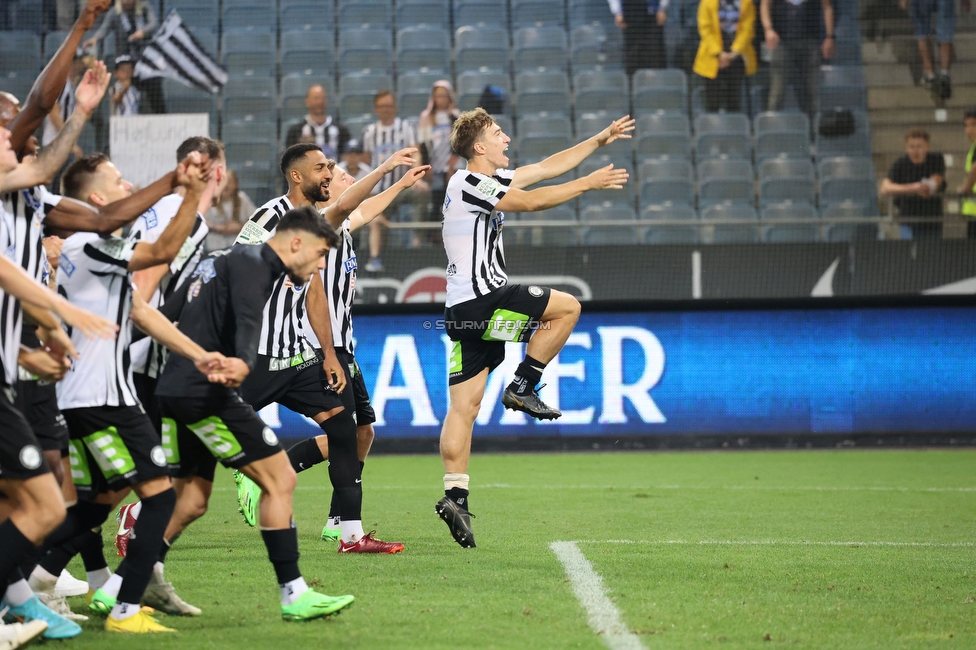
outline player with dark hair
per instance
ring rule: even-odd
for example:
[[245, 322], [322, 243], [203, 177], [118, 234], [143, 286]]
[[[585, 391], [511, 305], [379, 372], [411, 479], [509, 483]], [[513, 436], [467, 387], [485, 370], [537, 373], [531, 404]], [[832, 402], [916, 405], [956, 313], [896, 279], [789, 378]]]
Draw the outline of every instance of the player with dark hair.
[[223, 365], [223, 387], [205, 382], [182, 357], [169, 357], [156, 389], [161, 401], [167, 456], [178, 477], [202, 479], [204, 493], [209, 497], [217, 460], [244, 473], [262, 487], [260, 515], [261, 533], [280, 586], [282, 617], [287, 621], [301, 621], [329, 615], [353, 603], [354, 596], [327, 597], [308, 588], [298, 568], [298, 538], [292, 515], [292, 498], [297, 478], [274, 433], [268, 428], [236, 390], [258, 364], [258, 351], [264, 319], [264, 308], [285, 275], [293, 285], [303, 286], [322, 262], [323, 257], [338, 240], [333, 230], [310, 205], [282, 212], [274, 235], [263, 245], [233, 247], [210, 255], [199, 264], [187, 286], [187, 302], [179, 317], [179, 329], [202, 346], [212, 347], [231, 358]]
[[448, 259], [447, 274], [446, 331], [453, 343], [449, 371], [450, 406], [442, 428], [440, 448], [445, 471], [444, 480], [445, 497], [438, 502], [434, 511], [446, 522], [455, 540], [463, 547], [475, 547], [468, 508], [469, 464], [472, 429], [484, 395], [488, 374], [504, 360], [506, 342], [528, 342], [525, 357], [501, 400], [506, 408], [523, 411], [540, 421], [558, 418], [562, 413], [541, 401], [536, 389], [546, 364], [556, 356], [570, 335], [581, 311], [579, 302], [571, 295], [548, 288], [508, 284], [502, 238], [505, 211], [524, 212], [544, 210], [564, 203], [590, 190], [621, 189], [628, 178], [628, 171], [608, 166], [571, 182], [529, 191], [522, 189], [569, 172], [597, 149], [620, 138], [629, 138], [635, 122], [627, 116], [616, 121], [594, 137], [532, 165], [508, 171], [509, 158], [505, 155], [510, 139], [488, 113], [481, 108], [461, 114], [454, 124], [451, 141], [453, 148], [468, 164], [449, 180], [443, 211], [443, 240]]

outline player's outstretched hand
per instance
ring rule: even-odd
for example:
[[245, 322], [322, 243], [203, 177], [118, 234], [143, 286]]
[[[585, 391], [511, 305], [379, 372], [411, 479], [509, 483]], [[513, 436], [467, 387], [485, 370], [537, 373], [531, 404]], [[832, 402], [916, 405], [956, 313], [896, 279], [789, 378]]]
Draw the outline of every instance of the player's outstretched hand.
[[239, 387], [247, 377], [250, 371], [246, 363], [242, 360], [238, 358], [224, 358], [221, 369], [216, 371], [207, 373], [208, 380], [212, 383], [216, 383], [233, 388]]
[[204, 355], [194, 360], [194, 364], [200, 372], [208, 376], [212, 373], [216, 373], [222, 370], [227, 359], [223, 354], [216, 352], [206, 352]]
[[[90, 338], [114, 339], [118, 333], [119, 327], [113, 323], [96, 315], [75, 306], [65, 300], [61, 300], [56, 305], [54, 311], [66, 324], [79, 330]], [[73, 355], [77, 358], [76, 351]]]
[[427, 172], [431, 169], [431, 165], [424, 165], [409, 169], [397, 183], [403, 189], [409, 188], [419, 181], [423, 179]]
[[56, 358], [43, 349], [39, 349], [19, 354], [18, 363], [32, 374], [40, 379], [50, 382], [56, 382], [61, 380], [70, 367], [70, 361], [62, 358]]
[[187, 189], [199, 193], [204, 192], [210, 179], [212, 172], [212, 162], [209, 157], [198, 152], [191, 152], [178, 166], [176, 171], [177, 179], [177, 183]]
[[96, 61], [90, 69], [86, 71], [75, 93], [76, 109], [82, 111], [89, 116], [98, 106], [104, 96], [112, 77], [103, 61]]
[[635, 129], [635, 120], [628, 115], [614, 121], [605, 129], [597, 135], [598, 142], [599, 146], [605, 146], [619, 139], [628, 139], [632, 138], [632, 133]]
[[392, 172], [401, 166], [415, 166], [419, 160], [413, 156], [418, 153], [418, 149], [414, 147], [400, 149], [384, 162], [382, 168], [384, 174]]
[[344, 371], [333, 349], [327, 351], [324, 354], [323, 368], [326, 375], [327, 382], [337, 393], [341, 393], [346, 387], [346, 380]]
[[603, 168], [596, 170], [587, 176], [590, 182], [590, 190], [623, 189], [623, 185], [629, 180], [629, 174], [626, 169], [614, 169], [613, 163]]
[[79, 358], [78, 354], [66, 332], [60, 326], [50, 330], [40, 327], [36, 331], [38, 338], [42, 344], [45, 351], [54, 358], [59, 359], [64, 363], [70, 363], [70, 358]]

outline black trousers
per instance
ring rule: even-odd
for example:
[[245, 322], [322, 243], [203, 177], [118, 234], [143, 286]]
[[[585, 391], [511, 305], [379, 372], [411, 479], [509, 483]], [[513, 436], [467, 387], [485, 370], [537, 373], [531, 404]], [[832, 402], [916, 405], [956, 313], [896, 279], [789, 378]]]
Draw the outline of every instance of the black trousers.
[[715, 79], [705, 79], [705, 95], [704, 100], [706, 112], [715, 112], [722, 110], [729, 112], [739, 112], [741, 108], [741, 100], [742, 84], [745, 73], [745, 66], [742, 57], [737, 57], [727, 68], [719, 70]]
[[624, 45], [624, 61], [628, 77], [632, 76], [636, 70], [648, 68], [667, 68], [663, 26], [658, 25], [654, 15], [648, 15], [646, 19], [632, 21], [624, 17], [628, 27], [623, 31]]

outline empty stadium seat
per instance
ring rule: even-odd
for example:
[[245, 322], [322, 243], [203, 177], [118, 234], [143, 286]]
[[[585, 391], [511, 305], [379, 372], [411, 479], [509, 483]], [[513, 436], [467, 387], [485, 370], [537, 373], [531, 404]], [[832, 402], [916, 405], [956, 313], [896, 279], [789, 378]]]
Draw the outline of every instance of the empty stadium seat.
[[[176, 10], [184, 24], [199, 29], [209, 29], [215, 32], [219, 29], [220, 16], [217, 2], [201, 2], [197, 0], [166, 0], [166, 10], [167, 14], [172, 10]], [[114, 40], [110, 36], [109, 41]]]
[[761, 221], [780, 220], [790, 220], [797, 223], [782, 223], [772, 224], [764, 227], [763, 240], [772, 243], [813, 242], [819, 240], [821, 227], [818, 221], [819, 215], [814, 207], [804, 202], [797, 203], [789, 201], [764, 206], [760, 215]]
[[464, 26], [456, 30], [455, 37], [455, 61], [458, 74], [467, 71], [487, 68], [505, 72], [509, 71], [509, 37], [507, 29], [501, 27], [485, 26]]
[[405, 72], [425, 68], [432, 70], [440, 70], [446, 73], [450, 71], [451, 57], [450, 33], [443, 28], [427, 25], [401, 29], [397, 35], [397, 65], [399, 70]]
[[852, 135], [830, 137], [821, 135], [819, 126], [821, 114], [817, 114], [815, 130], [817, 134], [816, 141], [817, 157], [844, 156], [857, 156], [870, 155], [871, 151], [870, 131], [866, 112], [862, 110], [852, 110], [855, 121], [855, 131]]
[[785, 155], [810, 158], [810, 126], [808, 117], [804, 113], [794, 112], [762, 112], [754, 118], [754, 129], [756, 141], [755, 149], [757, 158]]
[[588, 191], [579, 198], [581, 207], [593, 204], [608, 205], [612, 204], [630, 208], [634, 207], [637, 189], [637, 181], [635, 177], [632, 158], [603, 155], [592, 155], [577, 167], [578, 177], [583, 177], [610, 164], [619, 169], [626, 169], [631, 173], [631, 177], [621, 190], [606, 190]]
[[273, 3], [263, 2], [247, 2], [240, 0], [224, 3], [221, 19], [223, 30], [243, 28], [251, 28], [260, 26], [274, 30], [277, 23], [277, 10]]
[[511, 21], [513, 26], [530, 25], [548, 25], [557, 26], [565, 29], [565, 3], [548, 0], [511, 0]]
[[304, 26], [309, 25], [323, 33], [328, 32], [332, 37], [336, 21], [333, 2], [311, 2], [304, 0], [300, 2], [282, 2], [280, 10], [280, 17], [282, 29], [293, 29]]
[[223, 120], [244, 120], [258, 118], [264, 119], [275, 114], [276, 95], [274, 87], [274, 81], [268, 77], [232, 77], [224, 87], [222, 92], [223, 100]]
[[403, 73], [397, 78], [398, 94], [398, 110], [401, 115], [409, 116], [418, 115], [425, 110], [429, 100], [433, 83], [444, 78], [444, 73], [439, 71], [434, 72], [421, 68], [420, 70]]
[[557, 69], [565, 71], [568, 67], [568, 44], [565, 30], [561, 27], [549, 26], [519, 28], [513, 35], [513, 60], [516, 72], [523, 70], [541, 67]]
[[876, 205], [870, 206], [860, 202], [850, 201], [843, 201], [836, 203], [832, 203], [821, 209], [821, 216], [824, 221], [829, 221], [824, 226], [824, 240], [830, 242], [849, 241], [860, 238], [877, 239], [877, 226], [873, 224], [841, 223], [828, 223], [833, 220], [858, 219], [877, 216], [877, 210]]
[[711, 158], [698, 163], [697, 170], [699, 182], [699, 195], [702, 201], [733, 201], [754, 204], [754, 177], [752, 165], [749, 161], [735, 158]]
[[362, 139], [365, 128], [377, 120], [374, 114], [362, 114], [343, 118], [342, 123], [349, 131], [351, 137]]
[[392, 1], [387, 0], [339, 0], [337, 8], [337, 22], [341, 39], [342, 31], [348, 28], [354, 28], [367, 24], [377, 28], [385, 28], [389, 31], [392, 27], [393, 13]]
[[43, 55], [45, 61], [49, 61], [54, 55], [68, 36], [70, 32], [60, 31], [53, 31], [46, 34], [43, 40]]
[[[694, 176], [690, 162], [682, 159], [652, 159], [641, 162], [639, 169], [639, 185], [640, 189], [639, 200], [642, 210], [645, 206], [667, 203], [682, 203], [690, 205], [694, 203]], [[632, 177], [630, 183], [638, 181]]]
[[822, 204], [838, 203], [846, 201], [860, 202], [866, 205], [876, 204], [877, 198], [877, 190], [873, 164], [870, 158], [854, 158], [838, 157], [821, 160], [819, 167], [820, 183], [820, 199]]
[[749, 132], [749, 121], [745, 114], [739, 113], [712, 113], [700, 115], [695, 119], [695, 148], [698, 161], [708, 156], [734, 156], [744, 158], [751, 158], [752, 147]]
[[640, 233], [639, 228], [615, 225], [598, 225], [604, 221], [635, 221], [637, 216], [633, 208], [614, 203], [607, 202], [602, 204], [588, 205], [581, 210], [580, 221], [584, 224], [588, 224], [581, 230], [581, 240], [584, 245], [625, 245], [639, 243], [640, 239]]
[[[749, 205], [727, 202], [707, 206], [702, 209], [701, 218], [703, 222], [722, 220], [742, 221], [741, 225], [737, 223], [708, 224], [706, 233], [706, 241], [717, 244], [758, 243], [761, 238], [761, 233], [758, 223], [758, 216], [753, 207]], [[710, 230], [710, 238], [707, 234]]]
[[281, 75], [310, 71], [327, 76], [334, 77], [335, 71], [335, 44], [331, 31], [317, 29], [311, 25], [306, 25], [298, 29], [290, 29], [281, 33]]
[[533, 113], [548, 112], [558, 112], [570, 115], [572, 108], [568, 75], [562, 72], [552, 71], [542, 71], [538, 72], [522, 72], [515, 76], [515, 104], [517, 113], [521, 116]]
[[230, 73], [250, 71], [255, 75], [270, 76], [274, 74], [276, 57], [275, 38], [273, 34], [266, 29], [254, 29], [224, 31], [221, 42], [222, 62]]
[[677, 112], [661, 112], [642, 115], [637, 119], [636, 139], [637, 137], [636, 149], [639, 156], [678, 156], [691, 159], [691, 145], [690, 126], [688, 118], [685, 114]]
[[816, 202], [816, 188], [813, 164], [807, 159], [794, 159], [786, 157], [763, 160], [759, 166], [760, 196], [760, 205], [788, 200], [806, 202], [812, 205]]
[[[599, 133], [609, 126], [613, 121], [621, 117], [622, 113], [618, 111], [600, 111], [583, 113], [577, 109], [576, 114], [576, 136], [578, 140], [587, 139]], [[617, 140], [601, 148], [601, 153], [612, 156], [622, 156], [631, 157], [635, 139], [619, 138]]]
[[506, 105], [507, 112], [511, 113], [512, 84], [510, 75], [506, 72], [490, 70], [479, 70], [475, 71], [459, 72], [457, 79], [458, 107], [462, 110], [471, 110], [477, 106], [485, 87], [489, 85], [501, 88], [508, 98]]
[[504, 0], [454, 0], [453, 9], [454, 24], [456, 27], [476, 25], [480, 24], [497, 26], [507, 28], [508, 24], [508, 2]]
[[830, 65], [821, 66], [821, 77], [820, 104], [822, 108], [840, 107], [866, 109], [866, 80], [863, 67], [859, 65], [850, 66]]
[[642, 208], [639, 218], [644, 221], [652, 220], [685, 221], [689, 225], [673, 224], [657, 224], [643, 228], [642, 237], [643, 243], [655, 245], [666, 244], [697, 244], [699, 239], [698, 215], [692, 207], [686, 204], [666, 204], [652, 205]]
[[573, 26], [570, 35], [570, 59], [572, 70], [577, 72], [598, 67], [614, 68], [622, 66], [622, 59], [618, 56], [614, 57], [608, 51], [608, 41], [604, 28], [600, 25], [591, 25]]
[[448, 0], [398, 0], [396, 4], [396, 24], [398, 29], [420, 25], [424, 25], [436, 27], [449, 31], [451, 27], [450, 14], [450, 5]]
[[383, 89], [393, 89], [392, 77], [388, 73], [367, 72], [369, 71], [341, 75], [339, 85], [339, 112], [341, 117], [345, 121], [354, 116], [373, 114], [373, 98], [376, 92]]
[[0, 74], [23, 72], [36, 74], [40, 71], [41, 63], [41, 38], [35, 33], [20, 31], [0, 32]]
[[27, 71], [16, 72], [0, 73], [0, 91], [8, 92], [20, 100], [22, 106], [26, 101], [27, 97], [37, 77], [36, 71], [28, 72]]
[[574, 103], [577, 112], [609, 111], [618, 113], [618, 117], [630, 112], [630, 101], [628, 91], [629, 85], [626, 74], [621, 70], [611, 70], [595, 69], [577, 73], [574, 77]]
[[686, 111], [688, 106], [687, 93], [687, 78], [683, 71], [676, 69], [652, 70], [645, 69], [634, 72], [632, 89], [633, 97], [633, 110], [637, 113], [648, 111], [667, 110]]
[[377, 28], [369, 26], [340, 29], [337, 60], [338, 64], [338, 72], [340, 76], [352, 72], [367, 70], [378, 72], [392, 73], [393, 63], [393, 50], [392, 35], [389, 29]]
[[543, 211], [520, 213], [515, 217], [519, 221], [556, 221], [565, 222], [566, 226], [554, 227], [538, 227], [513, 229], [521, 242], [539, 246], [569, 246], [579, 244], [579, 229], [575, 227], [578, 223], [575, 210], [565, 205]]

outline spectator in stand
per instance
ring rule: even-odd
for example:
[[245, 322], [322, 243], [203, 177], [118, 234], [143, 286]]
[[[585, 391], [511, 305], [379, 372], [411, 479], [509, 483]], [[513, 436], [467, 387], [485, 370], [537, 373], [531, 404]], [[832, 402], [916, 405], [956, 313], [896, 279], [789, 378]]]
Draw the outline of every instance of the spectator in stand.
[[[364, 128], [363, 142], [364, 150], [370, 157], [369, 162], [385, 160], [401, 149], [418, 146], [417, 134], [411, 123], [398, 117], [395, 97], [390, 90], [381, 90], [374, 97], [374, 111], [379, 120]], [[428, 220], [429, 216], [430, 186], [424, 180], [419, 180], [411, 187], [401, 192], [388, 206], [385, 215], [395, 215], [399, 207], [407, 203], [413, 203], [413, 218], [416, 223]], [[400, 180], [406, 172], [406, 168], [400, 167], [395, 171], [385, 175], [376, 187], [378, 192], [384, 191]], [[410, 248], [420, 247], [420, 238], [417, 232], [411, 232]]]
[[[337, 166], [358, 181], [366, 177], [374, 168], [367, 163], [369, 156], [364, 152], [362, 142], [354, 138], [349, 140], [346, 150]], [[364, 268], [369, 272], [380, 272], [384, 270], [381, 259], [383, 228], [388, 227], [388, 222], [383, 215], [379, 215], [367, 225], [369, 236], [369, 259]], [[371, 196], [377, 195], [378, 191], [375, 186], [370, 192]]]
[[[456, 97], [451, 83], [446, 80], [439, 80], [433, 84], [427, 107], [420, 115], [417, 135], [420, 145], [422, 164], [431, 166], [426, 179], [431, 188], [432, 218], [438, 216], [445, 198], [447, 182], [454, 173], [461, 165], [461, 160], [451, 148], [450, 139], [454, 123], [460, 113], [456, 105]], [[439, 242], [439, 233], [432, 233], [431, 240]]]
[[961, 212], [968, 223], [968, 237], [976, 240], [976, 197], [973, 196], [976, 192], [976, 107], [966, 111], [964, 116], [965, 134], [970, 146], [965, 161], [966, 180], [957, 188], [957, 193], [964, 196], [961, 208]]
[[[56, 105], [44, 120], [41, 141], [42, 147], [50, 144], [56, 137], [62, 128], [65, 121], [69, 118], [75, 107], [75, 91], [85, 72], [90, 66], [94, 59], [85, 55], [80, 47], [76, 52], [70, 68], [64, 88], [58, 98]], [[76, 144], [73, 150], [73, 154], [77, 159], [84, 155], [80, 148]]]
[[[952, 92], [949, 72], [953, 55], [953, 43], [956, 19], [955, 10], [955, 0], [899, 0], [900, 8], [909, 11], [913, 23], [924, 74], [922, 81], [924, 85], [929, 86], [934, 96], [943, 100], [951, 98]], [[933, 57], [929, 41], [933, 14], [935, 18], [935, 35], [939, 45], [939, 55], [941, 68], [937, 78], [935, 73]], [[970, 0], [961, 0], [962, 7], [967, 13], [970, 8]]]
[[[793, 84], [801, 110], [809, 116], [812, 124], [818, 107], [821, 58], [827, 60], [833, 58], [835, 47], [834, 8], [831, 0], [761, 0], [760, 11], [766, 46], [771, 54], [770, 67], [770, 85], [767, 110], [776, 111], [782, 110], [787, 83]], [[825, 30], [825, 37], [821, 40], [821, 16]]]
[[710, 112], [725, 111], [740, 112], [742, 83], [744, 75], [754, 75], [757, 69], [757, 58], [753, 44], [756, 12], [753, 0], [701, 0], [698, 9], [698, 28], [701, 39], [693, 70], [705, 80], [705, 109]]
[[945, 189], [945, 162], [942, 154], [930, 152], [929, 146], [930, 136], [924, 128], [915, 127], [906, 132], [906, 154], [895, 161], [881, 185], [880, 194], [882, 198], [891, 197], [900, 217], [906, 219], [930, 218], [930, 222], [912, 222], [910, 228], [914, 238], [941, 236], [941, 218], [943, 214], [942, 198], [938, 194]]
[[135, 63], [130, 55], [123, 55], [116, 58], [115, 63], [115, 80], [111, 92], [111, 114], [115, 116], [129, 116], [138, 114], [141, 100], [141, 93], [133, 84], [133, 75]]
[[[95, 34], [82, 45], [86, 50], [95, 46], [112, 31], [115, 38], [115, 52], [117, 56], [129, 55], [134, 63], [138, 61], [145, 46], [150, 43], [153, 31], [158, 27], [158, 20], [150, 2], [146, 0], [115, 0], [114, 8], [108, 10]], [[162, 77], [134, 81], [142, 96], [143, 100], [141, 104], [144, 113], [161, 114], [166, 112], [162, 89]]]
[[213, 203], [204, 216], [209, 228], [209, 233], [206, 238], [206, 247], [208, 251], [219, 250], [233, 245], [243, 225], [256, 209], [252, 201], [245, 192], [240, 189], [238, 176], [234, 171], [228, 170], [228, 180], [226, 186], [219, 196], [213, 197]]
[[293, 124], [286, 133], [286, 148], [298, 143], [310, 143], [317, 144], [323, 151], [328, 159], [337, 160], [345, 152], [345, 148], [350, 136], [348, 130], [337, 121], [327, 114], [328, 106], [328, 97], [325, 89], [322, 85], [316, 84], [310, 87], [306, 94], [305, 103], [309, 112], [304, 119]]
[[663, 27], [667, 19], [668, 0], [607, 0], [617, 28], [622, 29], [624, 40], [624, 59], [627, 75], [631, 77], [636, 70], [647, 68], [663, 68], [667, 67]]

